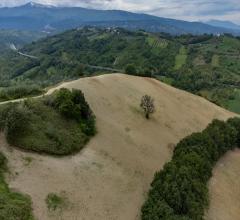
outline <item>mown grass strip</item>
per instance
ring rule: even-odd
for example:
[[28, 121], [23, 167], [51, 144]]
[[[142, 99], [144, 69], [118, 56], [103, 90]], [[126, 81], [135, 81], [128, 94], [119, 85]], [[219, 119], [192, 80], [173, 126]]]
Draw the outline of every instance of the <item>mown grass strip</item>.
[[185, 47], [183, 46], [182, 46], [179, 51], [179, 53], [176, 57], [174, 70], [178, 70], [179, 69], [184, 65], [186, 64], [187, 58], [187, 51]]

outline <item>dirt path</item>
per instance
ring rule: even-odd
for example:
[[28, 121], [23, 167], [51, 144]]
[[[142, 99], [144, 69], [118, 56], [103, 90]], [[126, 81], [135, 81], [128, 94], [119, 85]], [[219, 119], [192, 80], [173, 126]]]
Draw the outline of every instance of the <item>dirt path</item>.
[[[155, 171], [159, 170], [171, 158], [173, 147], [179, 140], [193, 132], [202, 130], [213, 118], [225, 119], [234, 115], [204, 99], [166, 85], [156, 80], [119, 74], [112, 74], [82, 79], [66, 83], [58, 87], [76, 88], [82, 90], [96, 115], [98, 133], [82, 151], [76, 155], [62, 158], [56, 158], [18, 151], [8, 146], [3, 136], [0, 137], [0, 148], [9, 156], [11, 174], [8, 178], [11, 187], [31, 196], [33, 203], [34, 213], [38, 220], [139, 220], [140, 209], [144, 201]], [[63, 193], [68, 199], [68, 207], [60, 212], [54, 213], [49, 213], [46, 208], [45, 199], [50, 192]], [[157, 111], [151, 120], [146, 121], [138, 105], [143, 94], [148, 94], [154, 97]], [[26, 157], [31, 157], [33, 162], [26, 164]], [[48, 92], [52, 92], [55, 88]]]

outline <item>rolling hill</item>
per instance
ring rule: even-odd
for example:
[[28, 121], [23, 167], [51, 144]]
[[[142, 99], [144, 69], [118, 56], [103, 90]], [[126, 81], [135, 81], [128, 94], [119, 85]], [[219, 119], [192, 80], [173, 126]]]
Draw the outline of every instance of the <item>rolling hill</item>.
[[[72, 30], [53, 36], [41, 40], [28, 45], [19, 50], [19, 53], [12, 51], [0, 57], [0, 100], [3, 101], [10, 98], [17, 98], [15, 92], [19, 96], [29, 94], [25, 89], [36, 84], [42, 88], [58, 83], [65, 80], [74, 79], [84, 76], [88, 76], [112, 71], [123, 72], [129, 64], [133, 65], [136, 70], [133, 74], [145, 76], [151, 76], [159, 79], [174, 86], [202, 96], [215, 103], [235, 112], [240, 112], [240, 67], [239, 63], [240, 49], [240, 39], [227, 34], [219, 36], [205, 35], [196, 36], [192, 35], [184, 35], [175, 37], [167, 34], [150, 33], [142, 31], [128, 31], [124, 29], [116, 28], [108, 28], [106, 29], [90, 27]], [[16, 85], [26, 87], [17, 92], [13, 89]], [[4, 92], [4, 87], [8, 87], [6, 92]], [[30, 59], [35, 57], [38, 59]]]
[[8, 8], [0, 8], [0, 29], [36, 30], [44, 30], [50, 32], [53, 30], [64, 30], [88, 25], [104, 27], [123, 27], [132, 30], [145, 29], [146, 31], [157, 32], [165, 32], [178, 35], [187, 33], [198, 34], [206, 33], [211, 34], [226, 33], [239, 34], [240, 30], [229, 29], [220, 27], [216, 27], [199, 22], [189, 22], [153, 16], [145, 14], [138, 14], [124, 11], [114, 10], [100, 10], [72, 7], [57, 7], [46, 5], [37, 4], [33, 2], [18, 7]]
[[[0, 138], [0, 148], [7, 156], [9, 160], [11, 173], [8, 177], [9, 187], [31, 196], [33, 203], [34, 214], [39, 219], [52, 220], [59, 219], [76, 219], [80, 218], [106, 220], [114, 219], [119, 220], [140, 220], [140, 209], [144, 201], [155, 171], [161, 169], [166, 162], [170, 160], [174, 146], [179, 140], [193, 132], [200, 131], [206, 127], [209, 122], [216, 118], [224, 120], [235, 115], [202, 98], [166, 85], [154, 79], [118, 74], [111, 74], [81, 79], [63, 84], [50, 90], [48, 94], [61, 87], [81, 89], [84, 93], [96, 117], [98, 133], [90, 142], [82, 152], [73, 156], [62, 158], [57, 158], [25, 152], [9, 147], [2, 134]], [[68, 204], [61, 212], [49, 213], [46, 206], [45, 200], [48, 193], [61, 193], [67, 198]], [[143, 94], [148, 94], [154, 97], [157, 111], [150, 120], [146, 121], [139, 107], [140, 100]], [[26, 157], [30, 162], [26, 164]], [[223, 202], [227, 204], [228, 200]]]

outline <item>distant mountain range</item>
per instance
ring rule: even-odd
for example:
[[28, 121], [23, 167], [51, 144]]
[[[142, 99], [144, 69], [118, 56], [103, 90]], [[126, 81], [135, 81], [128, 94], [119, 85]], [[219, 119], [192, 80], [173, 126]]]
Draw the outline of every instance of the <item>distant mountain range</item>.
[[238, 25], [232, 22], [228, 21], [212, 20], [205, 22], [207, 24], [218, 27], [231, 29], [240, 30], [240, 25]]
[[206, 33], [210, 34], [229, 33], [240, 35], [240, 30], [234, 28], [230, 29], [225, 27], [217, 27], [199, 22], [188, 22], [184, 21], [153, 16], [145, 14], [139, 14], [118, 10], [99, 10], [76, 7], [57, 7], [30, 2], [30, 3], [21, 6], [8, 8], [6, 7], [0, 9], [0, 29], [9, 29], [43, 31], [47, 32], [58, 31], [89, 25], [91, 26], [110, 27], [121, 27], [132, 30], [142, 29], [153, 32], [164, 32], [172, 34], [185, 34], [189, 33], [194, 34], [201, 34]]

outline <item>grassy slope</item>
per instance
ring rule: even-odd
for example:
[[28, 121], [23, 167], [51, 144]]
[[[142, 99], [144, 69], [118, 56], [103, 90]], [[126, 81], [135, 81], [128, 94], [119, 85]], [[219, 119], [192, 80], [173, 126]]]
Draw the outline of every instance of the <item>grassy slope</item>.
[[9, 188], [5, 181], [4, 174], [7, 170], [6, 165], [6, 158], [2, 155], [4, 154], [0, 153], [0, 208], [0, 219], [3, 220], [17, 220], [15, 219], [24, 220], [32, 220], [34, 219], [32, 215], [31, 201], [30, 198], [19, 193], [14, 192], [11, 190]]
[[[196, 131], [201, 131], [213, 118], [224, 119], [234, 116], [233, 114], [199, 97], [171, 87], [153, 79], [136, 77], [120, 74], [110, 74], [96, 77], [86, 78], [64, 84], [58, 87], [77, 88], [83, 91], [96, 116], [96, 122], [99, 133], [91, 140], [85, 150], [74, 156], [62, 158], [56, 158], [17, 151], [7, 152], [15, 172], [21, 173], [15, 179], [11, 180], [10, 185], [31, 196], [33, 201], [34, 213], [38, 218], [46, 220], [65, 219], [73, 219], [83, 215], [87, 219], [95, 219], [104, 220], [108, 219], [127, 220], [135, 219], [140, 213], [140, 209], [144, 201], [155, 171], [160, 169], [171, 158], [174, 145], [182, 138]], [[72, 205], [59, 216], [49, 216], [45, 201], [49, 193], [59, 193], [64, 190]], [[145, 93], [154, 97], [157, 111], [147, 123], [139, 106], [141, 98]], [[32, 156], [34, 160], [30, 166], [24, 167], [21, 157]]]
[[224, 104], [225, 107], [231, 110], [232, 110], [232, 111], [240, 114], [240, 89], [234, 89], [233, 96], [234, 97], [229, 100], [226, 100], [226, 102]]
[[219, 161], [214, 169], [212, 178], [209, 184], [210, 202], [210, 206], [208, 211], [206, 214], [206, 220], [238, 220], [240, 215], [240, 189], [239, 185], [240, 181], [239, 171], [240, 161], [240, 152], [238, 148], [236, 150], [229, 152]]

